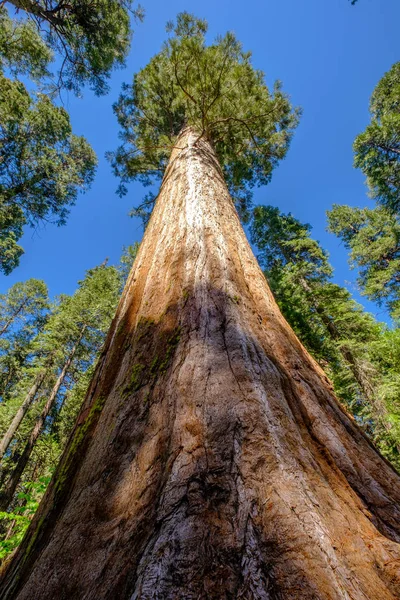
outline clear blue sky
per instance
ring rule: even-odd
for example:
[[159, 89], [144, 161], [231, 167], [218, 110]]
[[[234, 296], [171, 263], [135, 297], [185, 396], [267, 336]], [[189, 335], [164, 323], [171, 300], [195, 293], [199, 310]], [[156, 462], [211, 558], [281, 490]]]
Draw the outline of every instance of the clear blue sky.
[[[117, 262], [123, 247], [141, 239], [141, 223], [126, 216], [129, 209], [140, 201], [144, 193], [140, 184], [131, 185], [128, 196], [121, 200], [115, 193], [117, 183], [103, 154], [118, 145], [118, 127], [112, 111], [112, 103], [117, 99], [122, 83], [131, 81], [132, 74], [145, 65], [160, 48], [165, 36], [165, 23], [184, 9], [208, 20], [210, 39], [231, 29], [243, 43], [244, 49], [253, 51], [253, 64], [264, 71], [269, 85], [279, 78], [295, 105], [301, 106], [304, 112], [287, 157], [276, 170], [271, 184], [256, 191], [255, 202], [275, 205], [312, 225], [314, 235], [329, 252], [338, 284], [349, 282], [349, 288], [355, 292], [355, 273], [348, 269], [346, 252], [335, 237], [327, 233], [325, 212], [335, 203], [365, 206], [372, 203], [367, 198], [363, 175], [352, 168], [352, 141], [368, 122], [368, 101], [374, 87], [383, 74], [400, 58], [400, 0], [361, 0], [353, 7], [348, 0], [178, 0], [141, 0], [146, 13], [144, 22], [136, 25], [131, 51], [126, 68], [114, 73], [111, 80], [111, 94], [98, 99], [88, 92], [80, 99], [64, 96], [65, 106], [70, 112], [75, 133], [85, 135], [99, 156], [98, 174], [90, 192], [79, 197], [66, 226], [59, 228], [49, 225], [37, 231], [27, 230], [21, 243], [26, 252], [19, 266], [9, 277], [0, 276], [0, 293], [14, 283], [32, 277], [46, 280], [52, 296], [61, 292], [72, 293], [85, 271], [109, 257], [110, 262]], [[363, 300], [365, 306], [383, 319], [385, 313]]]

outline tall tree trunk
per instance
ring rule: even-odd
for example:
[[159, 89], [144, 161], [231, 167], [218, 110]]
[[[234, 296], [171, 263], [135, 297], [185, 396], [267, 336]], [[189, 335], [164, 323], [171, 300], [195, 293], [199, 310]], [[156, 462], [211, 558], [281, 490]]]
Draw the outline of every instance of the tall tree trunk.
[[43, 428], [45, 422], [53, 406], [58, 393], [62, 385], [77, 351], [87, 327], [86, 324], [81, 331], [78, 339], [66, 360], [59, 376], [40, 414], [35, 423], [22, 453], [4, 489], [0, 494], [0, 511], [6, 510], [12, 500], [13, 496], [33, 450], [39, 436]]
[[400, 478], [336, 401], [329, 380], [300, 343], [281, 315], [241, 228], [212, 147], [189, 128], [182, 133], [172, 154], [154, 210], [83, 407], [63, 458], [29, 531], [5, 573], [0, 590], [1, 599], [170, 600], [218, 599], [265, 600], [393, 600], [400, 596]]
[[19, 408], [6, 432], [0, 442], [0, 458], [2, 458], [7, 450], [27, 411], [34, 400], [48, 372], [48, 368], [44, 368], [38, 373], [32, 386], [29, 390], [23, 402]]

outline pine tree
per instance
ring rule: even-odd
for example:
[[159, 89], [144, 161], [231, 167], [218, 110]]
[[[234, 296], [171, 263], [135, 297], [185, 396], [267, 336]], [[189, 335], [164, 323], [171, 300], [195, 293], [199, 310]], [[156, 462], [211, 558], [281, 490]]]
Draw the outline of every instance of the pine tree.
[[369, 349], [369, 354], [380, 375], [379, 379], [377, 392], [385, 403], [388, 419], [391, 426], [391, 436], [387, 438], [383, 438], [381, 442], [381, 448], [385, 455], [389, 456], [393, 454], [393, 439], [400, 440], [400, 333], [400, 329], [398, 328], [388, 329], [372, 343]]
[[0, 393], [1, 401], [5, 402], [8, 398], [10, 390], [15, 386], [21, 375], [21, 371], [26, 364], [30, 353], [33, 338], [37, 335], [44, 325], [49, 307], [48, 293], [46, 284], [42, 281], [34, 279], [21, 283], [17, 283], [11, 287], [7, 294], [0, 295]]
[[400, 317], [399, 292], [399, 261], [400, 235], [398, 210], [400, 205], [400, 148], [399, 144], [400, 124], [400, 63], [396, 63], [384, 76], [375, 89], [370, 101], [371, 122], [363, 133], [358, 136], [354, 142], [355, 158], [354, 164], [367, 175], [367, 181], [372, 197], [376, 199], [377, 205], [374, 209], [335, 205], [328, 213], [329, 229], [343, 240], [350, 252], [351, 266], [359, 268], [359, 282], [362, 292], [371, 299], [388, 308], [395, 320]]
[[328, 216], [329, 230], [340, 238], [350, 252], [350, 263], [353, 268], [357, 267], [359, 275], [358, 282], [362, 293], [372, 300], [388, 308], [393, 318], [398, 321], [400, 314], [400, 224], [397, 216], [382, 207], [371, 209], [366, 208], [362, 209], [348, 206], [334, 205]]
[[39, 335], [36, 344], [42, 350], [39, 370], [28, 393], [5, 434], [1, 443], [2, 455], [6, 451], [31, 404], [35, 399], [42, 385], [51, 372], [50, 386], [47, 390], [45, 401], [28, 437], [23, 451], [12, 471], [7, 484], [0, 497], [0, 509], [5, 510], [9, 505], [38, 438], [65, 382], [74, 361], [78, 359], [91, 364], [98, 352], [104, 336], [104, 330], [108, 328], [119, 296], [120, 276], [115, 267], [102, 266], [88, 272], [75, 294], [70, 297], [63, 297], [57, 309], [49, 319], [44, 332]]
[[[24, 251], [18, 242], [26, 226], [36, 227], [44, 222], [65, 225], [70, 208], [75, 204], [79, 192], [86, 191], [93, 181], [97, 161], [94, 151], [83, 137], [73, 134], [68, 112], [57, 103], [57, 92], [71, 90], [78, 94], [87, 83], [98, 95], [108, 91], [107, 81], [113, 68], [123, 65], [130, 45], [130, 12], [141, 17], [141, 10], [132, 11], [132, 0], [72, 0], [68, 2], [48, 0], [7, 0], [0, 3], [0, 271], [8, 275], [17, 266]], [[58, 73], [52, 73], [52, 64], [59, 66]]]
[[331, 282], [333, 270], [324, 251], [318, 242], [311, 238], [309, 225], [301, 223], [290, 214], [286, 215], [271, 206], [259, 206], [254, 209], [254, 217], [251, 229], [252, 239], [260, 252], [258, 257], [282, 312], [300, 339], [332, 379], [338, 395], [373, 438], [376, 444], [394, 464], [400, 466], [400, 438], [394, 429], [389, 415], [393, 415], [380, 391], [383, 375], [370, 355], [370, 351], [386, 333], [385, 328], [353, 300], [348, 290]]
[[[162, 157], [154, 147], [167, 144], [169, 130], [173, 147], [153, 213], [72, 435], [44, 499], [27, 534], [3, 576], [1, 591], [3, 599], [64, 598], [233, 598], [337, 599], [345, 597], [393, 600], [399, 595], [400, 477], [378, 453], [349, 416], [341, 409], [322, 370], [304, 349], [280, 313], [246, 239], [226, 185], [243, 190], [250, 182], [268, 179], [275, 163], [286, 152], [292, 113], [287, 99], [271, 99], [260, 74], [252, 73], [250, 62], [223, 38], [213, 46], [204, 46], [205, 24], [183, 14], [170, 44], [136, 78], [135, 96], [130, 101], [138, 132], [146, 118], [154, 120], [151, 154], [147, 141], [137, 134], [128, 167], [133, 175], [160, 167]], [[212, 108], [212, 122], [222, 127], [208, 127]], [[163, 103], [172, 88], [170, 103]]]
[[[125, 279], [127, 270], [131, 265], [138, 248], [138, 244], [124, 249], [119, 267], [102, 266], [90, 271], [72, 298], [63, 296], [57, 310], [49, 319], [44, 330], [35, 341], [34, 348], [40, 349], [39, 364], [36, 370], [36, 379], [30, 370], [26, 369], [25, 377], [34, 388], [38, 374], [46, 375], [31, 397], [31, 401], [19, 421], [19, 428], [11, 449], [3, 461], [1, 506], [8, 510], [0, 514], [0, 525], [7, 523], [0, 546], [0, 556], [4, 557], [18, 544], [37, 507], [38, 501], [43, 494], [61, 453], [67, 441], [86, 391], [99, 353]], [[81, 318], [85, 319], [83, 334], [71, 348], [74, 328]], [[49, 359], [49, 347], [54, 351], [50, 353], [52, 363], [48, 361], [48, 370], [40, 372], [40, 365], [46, 355]], [[18, 398], [18, 394], [7, 411], [12, 411]], [[54, 354], [55, 347], [61, 351], [58, 357]], [[61, 335], [56, 341], [52, 332]], [[2, 421], [8, 422], [3, 410]], [[21, 405], [14, 418], [21, 412]], [[14, 429], [11, 439], [16, 435]], [[68, 332], [67, 338], [63, 331]]]
[[48, 308], [47, 287], [43, 281], [31, 279], [23, 283], [17, 283], [11, 287], [7, 294], [0, 296], [0, 336], [4, 336], [11, 328], [15, 328], [16, 324], [22, 321], [26, 327], [36, 327], [38, 320], [42, 319], [43, 312]]
[[370, 189], [372, 197], [389, 209], [398, 212], [400, 207], [400, 62], [398, 62], [385, 74], [376, 87], [370, 101], [371, 122], [361, 134], [356, 139], [354, 143], [355, 157], [354, 165], [360, 168], [367, 177], [367, 183]]

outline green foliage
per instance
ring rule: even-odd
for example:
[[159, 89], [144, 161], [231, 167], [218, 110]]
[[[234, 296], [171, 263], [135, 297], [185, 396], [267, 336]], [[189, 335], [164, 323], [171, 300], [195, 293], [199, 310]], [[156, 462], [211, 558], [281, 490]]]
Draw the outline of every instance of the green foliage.
[[3, 72], [5, 68], [14, 78], [18, 75], [27, 75], [35, 80], [39, 80], [50, 75], [48, 67], [53, 58], [53, 53], [42, 38], [34, 23], [10, 18], [8, 13], [3, 6], [0, 10], [0, 67]]
[[61, 65], [58, 74], [58, 86], [78, 93], [86, 82], [98, 94], [106, 93], [109, 88], [107, 81], [113, 68], [123, 66], [130, 46], [131, 36], [131, 15], [141, 19], [143, 13], [140, 7], [132, 11], [133, 0], [69, 0], [69, 2], [60, 2], [56, 0], [7, 0], [19, 11], [24, 11], [29, 21], [23, 22], [22, 27], [29, 27], [30, 39], [33, 39], [33, 33], [40, 37], [48, 52], [57, 54]]
[[293, 110], [279, 83], [275, 84], [273, 94], [269, 91], [264, 81], [264, 74], [251, 66], [251, 53], [244, 51], [232, 32], [218, 38], [214, 44], [207, 46], [205, 39], [207, 23], [184, 12], [178, 16], [176, 25], [170, 23], [168, 30], [173, 33], [161, 50], [134, 78], [132, 85], [126, 85], [114, 109], [121, 127], [123, 144], [110, 156], [116, 175], [121, 178], [120, 193], [126, 193], [125, 183], [136, 179], [147, 185], [162, 177], [172, 148], [182, 127], [190, 125], [213, 144], [231, 192], [245, 212], [249, 204], [251, 187], [269, 183], [273, 169], [286, 154], [299, 114], [299, 110]]
[[[4, 434], [39, 373], [46, 373], [45, 378], [14, 437], [2, 462], [0, 482], [6, 489], [38, 417], [54, 388], [55, 383], [75, 346], [75, 354], [62, 381], [50, 411], [44, 419], [44, 423], [19, 482], [17, 493], [12, 500], [7, 514], [14, 515], [19, 504], [18, 492], [26, 490], [26, 483], [51, 474], [68, 439], [93, 374], [96, 361], [113, 317], [125, 280], [137, 251], [137, 245], [125, 249], [119, 266], [108, 266], [105, 261], [102, 265], [88, 271], [72, 296], [63, 295], [56, 299], [48, 312], [46, 289], [42, 282], [30, 281], [25, 284], [17, 284], [0, 300], [0, 326], [13, 320], [3, 337], [4, 341], [22, 336], [23, 331], [28, 341], [21, 355], [17, 376], [11, 378], [10, 383], [0, 402], [0, 435]], [[12, 531], [5, 541], [4, 552], [9, 551], [18, 540], [26, 521], [5, 517], [11, 521]], [[7, 347], [0, 359], [11, 360]]]
[[49, 476], [45, 477], [40, 477], [37, 481], [25, 482], [23, 489], [17, 496], [17, 503], [11, 512], [0, 512], [0, 526], [4, 527], [6, 531], [5, 539], [0, 539], [0, 561], [7, 557], [19, 544], [22, 540], [27, 529], [38, 507], [40, 501], [45, 491], [50, 480]]
[[7, 293], [0, 296], [0, 397], [3, 402], [9, 399], [10, 392], [21, 378], [32, 349], [32, 342], [45, 324], [49, 308], [47, 285], [41, 280], [31, 279], [25, 282], [14, 284]]
[[394, 319], [398, 320], [400, 316], [400, 291], [399, 287], [400, 275], [400, 227], [399, 218], [383, 207], [378, 207], [374, 209], [363, 209], [346, 206], [334, 205], [332, 210], [328, 212], [329, 230], [337, 235], [344, 243], [350, 253], [351, 267], [358, 267], [359, 275], [358, 280], [363, 294], [375, 301], [388, 307]]
[[[97, 161], [94, 152], [84, 138], [73, 135], [68, 114], [65, 109], [56, 105], [44, 91], [72, 90], [77, 93], [87, 83], [98, 95], [108, 90], [107, 80], [113, 67], [123, 65], [130, 45], [130, 12], [140, 18], [141, 8], [132, 13], [132, 0], [72, 0], [68, 3], [51, 0], [9, 0], [8, 4], [17, 9], [17, 15], [7, 11], [2, 3], [0, 7], [0, 271], [8, 275], [18, 264], [24, 249], [18, 244], [25, 225], [34, 227], [43, 222], [53, 222], [59, 225], [65, 224], [70, 207], [74, 205], [79, 191], [85, 191], [92, 182]], [[54, 57], [59, 61], [58, 83], [54, 85], [51, 67]], [[38, 85], [32, 89], [32, 82], [22, 83], [21, 76], [27, 76]]]
[[6, 294], [0, 295], [0, 335], [4, 336], [9, 329], [19, 324], [23, 324], [24, 328], [37, 328], [38, 324], [43, 316], [43, 312], [49, 310], [47, 285], [42, 281], [35, 279], [30, 279], [25, 282], [18, 282], [11, 287]]
[[47, 96], [39, 95], [34, 100], [21, 82], [8, 79], [0, 73], [0, 265], [0, 269], [7, 274], [18, 264], [22, 250], [16, 243], [25, 224], [34, 226], [43, 221], [52, 220], [60, 226], [65, 223], [69, 207], [74, 204], [79, 189], [85, 189], [93, 179], [96, 160], [94, 152], [83, 138], [72, 135], [68, 114], [64, 109], [54, 105]]
[[387, 72], [378, 84], [373, 93], [370, 104], [371, 122], [361, 134], [356, 139], [354, 143], [355, 159], [354, 165], [361, 169], [367, 177], [367, 181], [372, 197], [389, 209], [397, 212], [400, 207], [400, 61]]
[[[310, 236], [310, 226], [301, 223], [290, 214], [284, 215], [276, 208], [269, 206], [255, 207], [251, 230], [252, 240], [260, 252], [258, 257], [282, 312], [302, 342], [324, 369], [333, 382], [336, 393], [347, 406], [361, 425], [394, 464], [400, 465], [400, 432], [392, 423], [400, 416], [398, 400], [391, 401], [385, 377], [385, 370], [377, 359], [379, 353], [376, 349], [390, 333], [359, 305], [352, 298], [347, 290], [331, 281], [332, 271], [326, 252]], [[394, 385], [390, 378], [390, 385]]]
[[310, 224], [301, 224], [292, 214], [283, 215], [278, 208], [270, 206], [258, 206], [254, 208], [251, 232], [253, 241], [262, 252], [262, 264], [269, 272], [283, 268], [291, 263], [295, 264], [301, 274], [311, 280], [326, 281], [332, 274], [332, 268], [329, 263], [327, 254], [316, 241], [310, 237], [311, 228]]
[[[379, 399], [383, 402], [386, 409], [391, 435], [383, 438], [380, 447], [381, 450], [390, 460], [399, 449], [400, 433], [400, 328], [385, 330], [368, 348], [370, 356], [380, 375], [377, 387], [377, 392]], [[397, 460], [396, 466], [400, 469], [400, 460]]]

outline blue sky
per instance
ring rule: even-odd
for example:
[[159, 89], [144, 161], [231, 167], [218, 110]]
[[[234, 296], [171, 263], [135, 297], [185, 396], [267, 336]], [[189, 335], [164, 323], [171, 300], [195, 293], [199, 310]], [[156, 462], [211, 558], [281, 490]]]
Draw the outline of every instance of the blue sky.
[[[281, 80], [293, 103], [303, 108], [303, 115], [287, 157], [276, 170], [269, 185], [256, 191], [255, 202], [275, 205], [313, 226], [313, 234], [329, 252], [335, 271], [335, 281], [348, 286], [358, 299], [354, 272], [348, 269], [346, 252], [338, 239], [326, 232], [326, 211], [335, 203], [365, 206], [373, 203], [367, 198], [363, 175], [352, 167], [352, 141], [369, 121], [368, 102], [374, 87], [381, 77], [400, 57], [400, 43], [398, 29], [400, 18], [400, 0], [361, 0], [354, 6], [347, 0], [204, 0], [142, 0], [146, 15], [143, 23], [137, 24], [126, 68], [115, 72], [111, 79], [111, 93], [98, 99], [87, 91], [81, 99], [63, 95], [64, 105], [69, 110], [75, 133], [85, 136], [98, 154], [99, 166], [95, 182], [88, 193], [79, 197], [66, 226], [60, 228], [49, 225], [38, 230], [27, 230], [21, 242], [26, 252], [19, 267], [8, 277], [0, 276], [0, 293], [14, 283], [33, 277], [45, 280], [52, 296], [59, 293], [72, 293], [85, 270], [99, 264], [108, 256], [111, 263], [117, 262], [123, 246], [140, 240], [142, 233], [140, 221], [127, 217], [128, 210], [140, 201], [145, 192], [139, 184], [131, 184], [127, 197], [120, 199], [115, 193], [118, 183], [104, 157], [105, 151], [114, 149], [118, 143], [118, 128], [111, 105], [118, 97], [122, 82], [131, 82], [132, 74], [145, 65], [160, 48], [165, 36], [165, 23], [184, 9], [208, 20], [210, 39], [231, 29], [242, 42], [245, 50], [253, 50], [253, 65], [265, 72], [267, 82], [271, 87], [275, 79]], [[364, 305], [382, 319], [386, 314], [364, 299]]]

